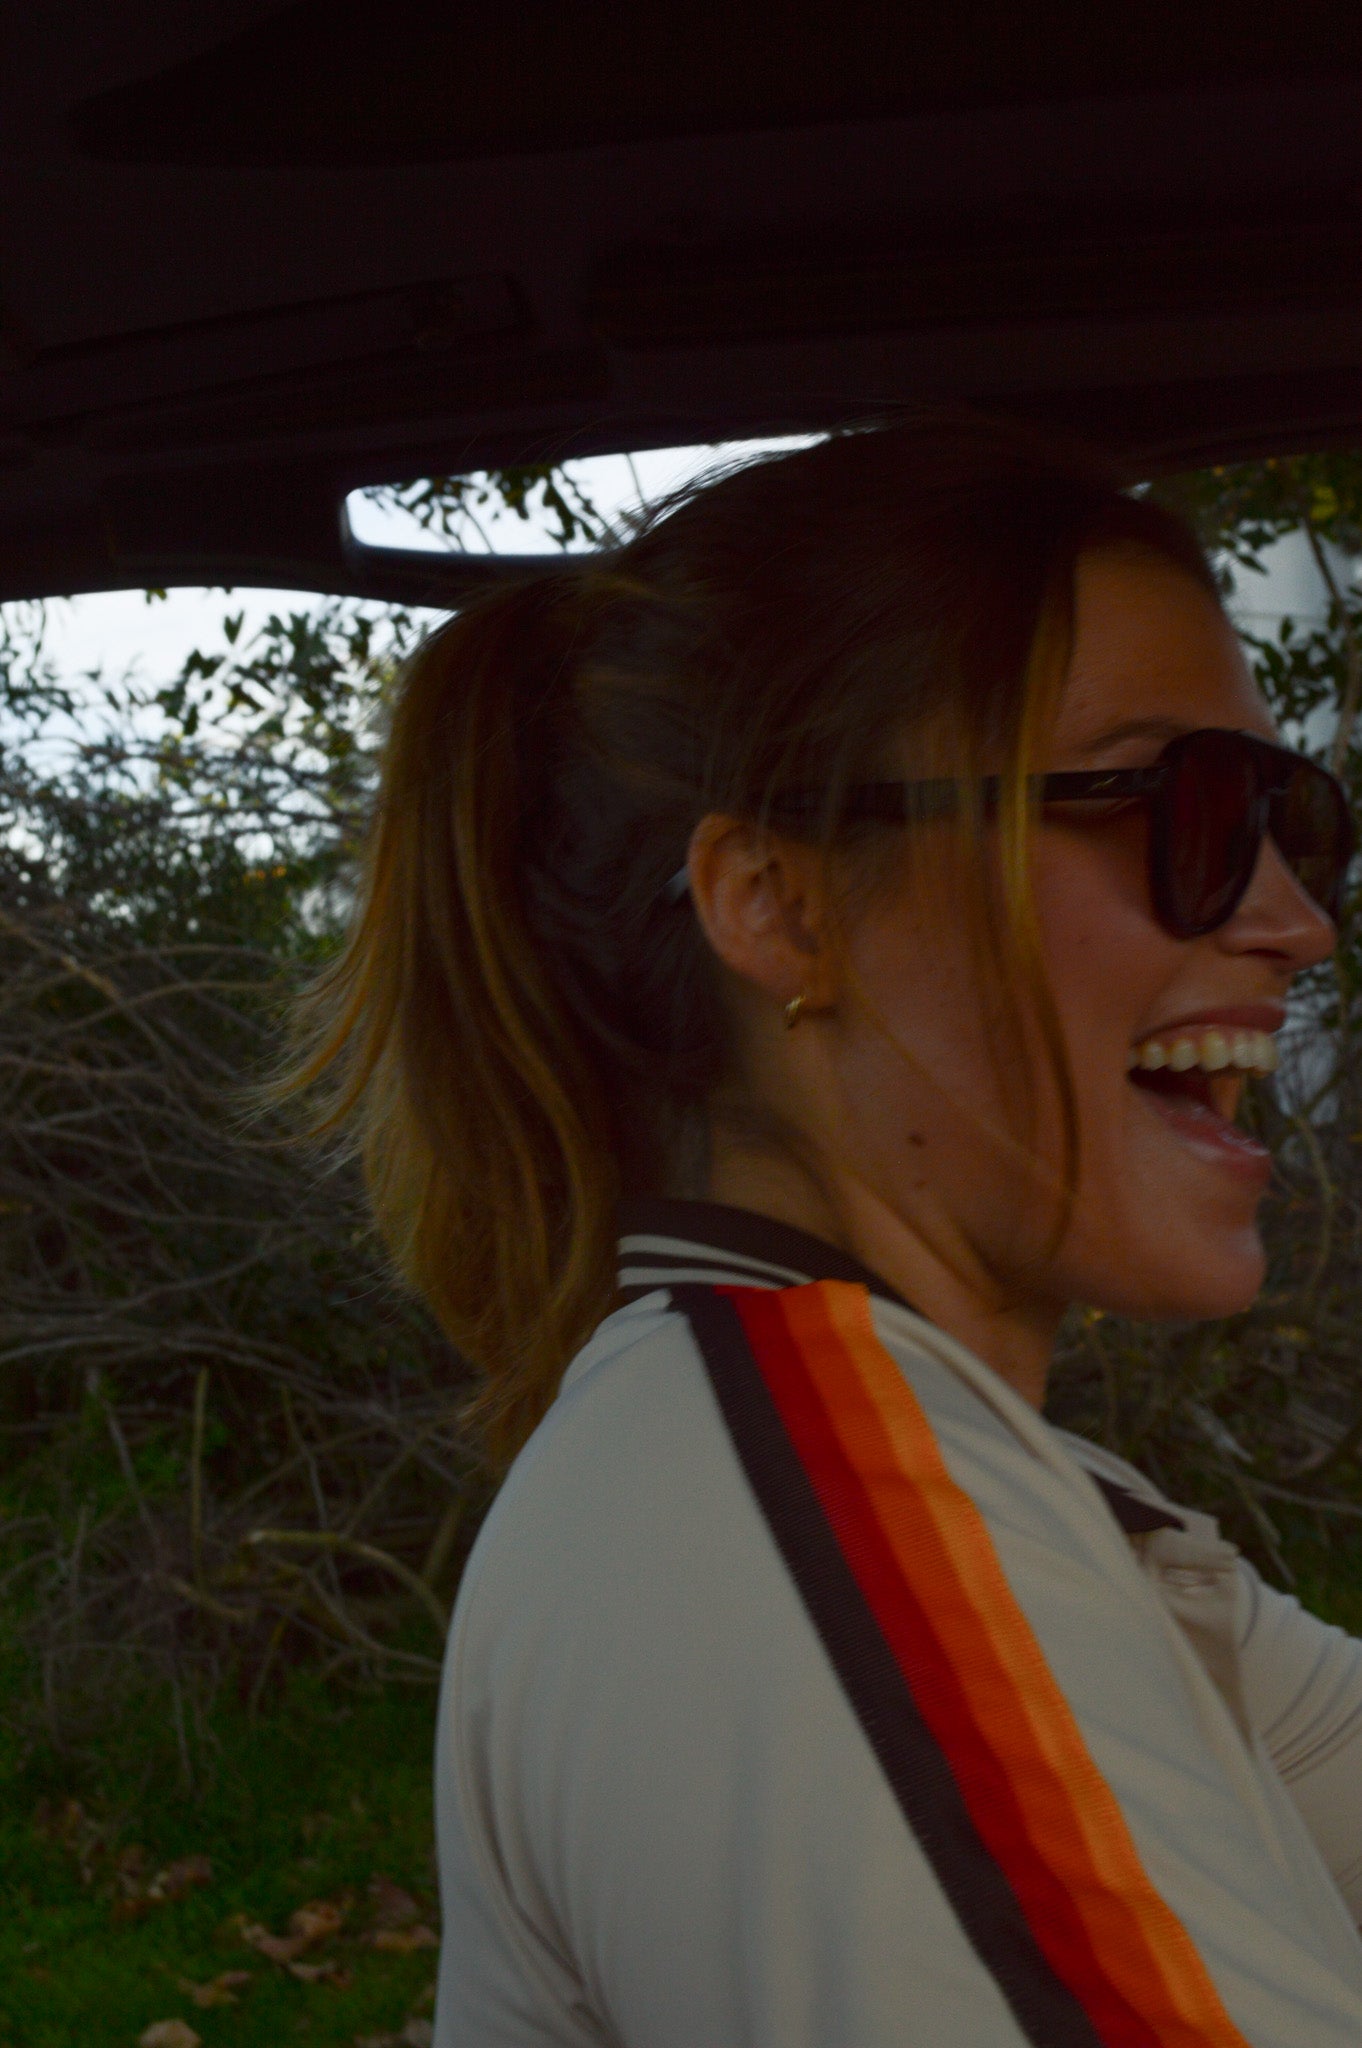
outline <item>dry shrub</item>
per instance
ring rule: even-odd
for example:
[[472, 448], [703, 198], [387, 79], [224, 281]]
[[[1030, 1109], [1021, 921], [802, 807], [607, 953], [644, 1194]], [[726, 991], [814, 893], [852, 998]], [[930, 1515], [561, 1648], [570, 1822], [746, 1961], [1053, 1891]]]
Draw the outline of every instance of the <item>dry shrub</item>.
[[15, 1673], [8, 1706], [21, 1731], [68, 1745], [97, 1737], [113, 1713], [132, 1712], [150, 1680], [167, 1690], [184, 1770], [190, 1771], [209, 1703], [224, 1682], [254, 1704], [300, 1655], [360, 1677], [428, 1681], [436, 1677], [450, 1592], [483, 1495], [460, 1434], [461, 1366], [418, 1308], [388, 1283], [353, 1175], [300, 1153], [279, 1121], [244, 1117], [242, 1083], [268, 1060], [280, 1032], [280, 961], [268, 951], [213, 940], [149, 943], [55, 900], [17, 904], [0, 898], [0, 1314], [3, 1580]]

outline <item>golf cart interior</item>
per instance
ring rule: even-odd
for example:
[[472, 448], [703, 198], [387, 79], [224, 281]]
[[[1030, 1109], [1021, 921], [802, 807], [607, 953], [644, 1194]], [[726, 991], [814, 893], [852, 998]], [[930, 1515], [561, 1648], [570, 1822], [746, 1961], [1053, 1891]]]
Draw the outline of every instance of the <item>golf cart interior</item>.
[[818, 430], [942, 395], [1091, 433], [1149, 472], [1354, 440], [1362, 428], [1362, 78], [1354, 12], [1277, 6], [1238, 17], [1172, 0], [1134, 6], [888, 7], [865, 0], [692, 0], [684, 7], [504, 0], [491, 9], [403, 0], [205, 0], [198, 7], [50, 0], [8, 23], [0, 106], [0, 598], [144, 585], [254, 583], [443, 605], [483, 578], [523, 573], [525, 559], [365, 548], [348, 532], [345, 495], [365, 484], [609, 452]]

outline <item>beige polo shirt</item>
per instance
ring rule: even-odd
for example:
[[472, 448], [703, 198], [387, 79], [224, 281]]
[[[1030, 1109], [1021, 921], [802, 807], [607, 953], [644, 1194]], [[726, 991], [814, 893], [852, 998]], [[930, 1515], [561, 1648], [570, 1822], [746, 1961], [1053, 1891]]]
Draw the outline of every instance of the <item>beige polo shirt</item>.
[[513, 1468], [469, 1559], [451, 1631], [439, 1717], [437, 1807], [444, 1933], [436, 2014], [436, 2048], [513, 2048], [608, 2043], [625, 2048], [1018, 2048], [1028, 2038], [967, 1937], [894, 1797], [748, 1486], [689, 1327], [668, 1290], [685, 1281], [788, 1287], [812, 1279], [857, 1279], [870, 1287], [876, 1331], [926, 1412], [951, 1475], [979, 1509], [1013, 1593], [1120, 1808], [1148, 1876], [1197, 1949], [1232, 2021], [1251, 2048], [1360, 2048], [1362, 2024], [1362, 1646], [1265, 1585], [1205, 1517], [1173, 1506], [1124, 1462], [1052, 1428], [973, 1355], [918, 1317], [836, 1250], [763, 1219], [705, 1204], [653, 1203], [631, 1219], [620, 1250], [624, 1300], [571, 1366], [555, 1404]]

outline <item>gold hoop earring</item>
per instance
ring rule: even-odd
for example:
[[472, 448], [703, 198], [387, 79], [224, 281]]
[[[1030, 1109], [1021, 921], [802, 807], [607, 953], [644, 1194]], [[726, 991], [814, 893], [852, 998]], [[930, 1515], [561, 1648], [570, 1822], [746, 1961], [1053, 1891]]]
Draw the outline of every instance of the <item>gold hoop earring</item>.
[[805, 995], [801, 993], [792, 998], [784, 1007], [783, 1013], [785, 1028], [792, 1031], [799, 1021], [805, 1007], [806, 1001]]

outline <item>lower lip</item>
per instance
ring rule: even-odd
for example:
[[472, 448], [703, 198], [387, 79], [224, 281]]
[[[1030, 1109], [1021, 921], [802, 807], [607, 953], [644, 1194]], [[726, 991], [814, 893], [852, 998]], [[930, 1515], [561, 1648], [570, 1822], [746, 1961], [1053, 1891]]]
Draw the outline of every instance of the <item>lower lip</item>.
[[1182, 1143], [1197, 1156], [1251, 1186], [1264, 1187], [1270, 1176], [1272, 1158], [1266, 1147], [1241, 1129], [1202, 1105], [1136, 1089], [1145, 1105], [1173, 1130]]

